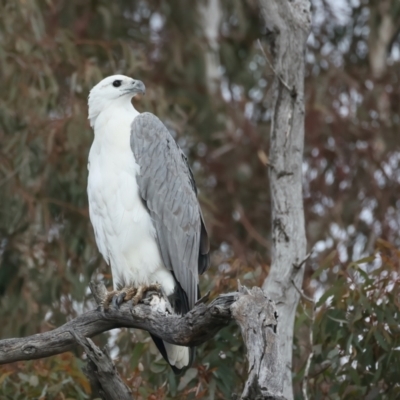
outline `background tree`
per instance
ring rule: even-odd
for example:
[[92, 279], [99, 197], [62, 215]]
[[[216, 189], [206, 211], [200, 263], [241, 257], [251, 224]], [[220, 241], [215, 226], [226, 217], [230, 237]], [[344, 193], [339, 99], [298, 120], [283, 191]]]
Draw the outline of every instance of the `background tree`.
[[[211, 288], [213, 295], [236, 287], [237, 278], [247, 285], [262, 285], [270, 269], [270, 195], [266, 180], [265, 156], [269, 151], [268, 133], [271, 119], [270, 88], [274, 78], [256, 41], [266, 33], [256, 0], [199, 1], [190, 9], [183, 0], [159, 1], [132, 1], [2, 0], [0, 8], [0, 65], [2, 89], [0, 100], [0, 299], [1, 337], [22, 336], [50, 329], [93, 306], [87, 288], [89, 279], [111, 276], [97, 252], [87, 213], [86, 164], [92, 133], [87, 122], [87, 93], [103, 77], [118, 71], [145, 81], [148, 92], [137, 108], [154, 112], [164, 120], [192, 161], [213, 243], [212, 269], [202, 278], [203, 291]], [[306, 138], [303, 164], [307, 246], [314, 250], [305, 272], [305, 293], [315, 299], [317, 308], [305, 300], [297, 311], [293, 370], [296, 399], [304, 393], [313, 398], [395, 398], [399, 395], [398, 314], [399, 227], [400, 219], [398, 194], [399, 176], [400, 73], [399, 6], [397, 0], [328, 2], [313, 0], [313, 27], [308, 43], [306, 74]], [[197, 363], [180, 379], [174, 378], [143, 332], [121, 330], [98, 340], [110, 342], [119, 368], [136, 395], [144, 399], [183, 398], [229, 398], [233, 391], [240, 392], [246, 369], [240, 333], [231, 325], [198, 350]], [[81, 361], [71, 353], [49, 359], [0, 367], [0, 398], [88, 398], [89, 386], [80, 369]], [[211, 29], [206, 10], [218, 9]]]

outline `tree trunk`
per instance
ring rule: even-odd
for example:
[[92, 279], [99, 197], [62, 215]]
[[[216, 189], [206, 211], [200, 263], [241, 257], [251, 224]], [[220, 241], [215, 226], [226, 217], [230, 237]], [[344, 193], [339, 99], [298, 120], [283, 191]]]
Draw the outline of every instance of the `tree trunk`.
[[199, 3], [202, 20], [202, 24], [204, 35], [207, 40], [207, 50], [205, 55], [206, 65], [206, 74], [207, 86], [211, 95], [218, 91], [219, 87], [219, 82], [221, 77], [219, 55], [219, 29], [223, 14], [220, 2], [220, 0], [206, 0], [206, 2]]
[[244, 287], [239, 287], [240, 298], [231, 306], [232, 314], [241, 329], [243, 339], [246, 344], [249, 374], [240, 400], [286, 400], [282, 395], [282, 383], [280, 375], [278, 372], [282, 367], [279, 353], [277, 335], [277, 317], [275, 305], [265, 294], [260, 288], [254, 287], [250, 290]]
[[398, 9], [396, 9], [395, 4], [398, 0], [382, 0], [370, 6], [370, 13], [371, 13], [369, 22], [370, 32], [368, 41], [369, 43], [369, 60], [371, 71], [374, 77], [379, 79], [385, 74], [387, 67], [388, 52], [395, 36], [398, 32], [400, 19], [400, 13]]
[[299, 298], [299, 290], [302, 286], [306, 253], [306, 244], [302, 189], [302, 167], [304, 140], [304, 95], [305, 47], [311, 24], [310, 4], [309, 0], [260, 0], [261, 10], [265, 21], [267, 41], [271, 58], [270, 67], [275, 76], [273, 87], [272, 116], [269, 163], [269, 173], [272, 202], [272, 262], [270, 272], [263, 286], [268, 296], [275, 301], [278, 312], [278, 339], [282, 368], [277, 371], [283, 383], [283, 394], [286, 399], [293, 399], [292, 380], [292, 353], [294, 320]]

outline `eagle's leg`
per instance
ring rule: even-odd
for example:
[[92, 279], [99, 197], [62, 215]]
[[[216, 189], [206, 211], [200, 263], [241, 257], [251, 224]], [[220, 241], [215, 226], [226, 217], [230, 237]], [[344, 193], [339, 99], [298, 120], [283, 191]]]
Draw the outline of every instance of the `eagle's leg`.
[[156, 284], [152, 284], [147, 286], [142, 285], [137, 288], [137, 291], [135, 295], [131, 297], [133, 306], [137, 305], [143, 298], [145, 293], [149, 291], [153, 291], [160, 292], [161, 288], [161, 285], [157, 283]]
[[107, 293], [107, 294], [103, 300], [102, 301], [101, 306], [104, 310], [108, 309], [114, 296], [116, 296], [118, 293], [118, 291], [114, 290], [112, 291]]
[[133, 306], [137, 305], [143, 298], [145, 293], [149, 291], [155, 291], [160, 292], [161, 288], [161, 285], [157, 283], [146, 286], [142, 285], [136, 288], [132, 286], [125, 287], [119, 290], [114, 290], [108, 293], [106, 297], [103, 302], [103, 308], [108, 309], [111, 304], [113, 308], [119, 308], [123, 302], [127, 302], [131, 300]]
[[111, 305], [115, 308], [119, 308], [124, 301], [127, 301], [131, 299], [135, 294], [137, 290], [136, 288], [132, 287], [125, 287], [120, 290], [114, 290], [108, 293], [102, 303], [103, 309], [108, 309]]

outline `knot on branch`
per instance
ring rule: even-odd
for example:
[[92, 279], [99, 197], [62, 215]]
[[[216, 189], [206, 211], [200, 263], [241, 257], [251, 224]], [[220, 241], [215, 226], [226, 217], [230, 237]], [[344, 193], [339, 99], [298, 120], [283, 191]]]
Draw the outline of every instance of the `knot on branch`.
[[27, 345], [22, 348], [23, 353], [27, 355], [32, 355], [36, 353], [37, 349], [36, 347], [31, 345]]

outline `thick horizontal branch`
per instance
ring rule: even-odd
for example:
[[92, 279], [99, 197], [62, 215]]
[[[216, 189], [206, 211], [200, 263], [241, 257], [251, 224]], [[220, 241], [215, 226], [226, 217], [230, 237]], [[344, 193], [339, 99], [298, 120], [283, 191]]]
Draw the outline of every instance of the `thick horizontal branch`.
[[[100, 308], [86, 312], [63, 325], [51, 331], [22, 338], [13, 338], [0, 340], [0, 365], [17, 361], [43, 358], [69, 351], [76, 346], [76, 340], [71, 332], [75, 332], [81, 337], [93, 337], [103, 332], [122, 327], [141, 329], [161, 338], [165, 341], [175, 344], [189, 346], [196, 346], [212, 338], [220, 329], [229, 324], [232, 319], [230, 307], [237, 297], [237, 292], [221, 295], [207, 305], [203, 303], [197, 304], [190, 312], [183, 316], [173, 315], [165, 310], [168, 309], [162, 296], [153, 293], [151, 298], [145, 299], [145, 303], [140, 303], [133, 307], [127, 303], [122, 304], [120, 308], [111, 308], [105, 311]], [[94, 294], [97, 302], [101, 296]]]
[[[127, 303], [122, 304], [120, 308], [111, 306], [107, 311], [100, 308], [85, 313], [60, 327], [52, 331], [18, 339], [5, 339], [0, 341], [0, 364], [10, 363], [15, 361], [37, 359], [68, 351], [78, 344], [84, 348], [89, 360], [85, 373], [89, 378], [93, 392], [105, 400], [123, 399], [130, 400], [132, 396], [131, 391], [120, 377], [107, 351], [102, 351], [88, 338], [111, 329], [123, 327], [143, 329], [173, 344], [189, 346], [196, 346], [210, 339], [233, 319], [239, 324], [248, 353], [249, 367], [249, 377], [240, 400], [286, 400], [282, 395], [282, 378], [277, 372], [281, 366], [277, 337], [277, 316], [274, 304], [259, 287], [255, 287], [250, 290], [239, 284], [239, 292], [220, 295], [208, 305], [204, 304], [208, 300], [208, 295], [198, 301], [193, 309], [183, 317], [172, 314], [169, 302], [163, 294], [158, 292], [150, 292], [137, 306]], [[90, 287], [97, 303], [101, 305], [108, 294], [104, 285], [91, 283]]]

